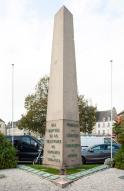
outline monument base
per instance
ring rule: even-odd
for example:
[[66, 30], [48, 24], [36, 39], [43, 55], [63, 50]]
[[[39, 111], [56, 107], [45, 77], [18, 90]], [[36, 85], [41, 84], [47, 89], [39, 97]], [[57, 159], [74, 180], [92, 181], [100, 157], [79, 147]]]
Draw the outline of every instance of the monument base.
[[65, 169], [78, 167], [82, 164], [81, 159], [81, 154], [80, 139], [80, 135], [79, 126], [78, 122], [69, 120], [57, 120], [53, 121], [48, 121], [47, 124], [45, 139], [44, 154], [43, 165], [48, 166], [46, 167], [51, 167], [59, 169]]

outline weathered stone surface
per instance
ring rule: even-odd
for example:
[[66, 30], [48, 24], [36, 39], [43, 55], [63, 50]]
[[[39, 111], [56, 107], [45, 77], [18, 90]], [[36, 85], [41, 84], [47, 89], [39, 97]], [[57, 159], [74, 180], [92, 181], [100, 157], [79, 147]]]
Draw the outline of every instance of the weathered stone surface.
[[55, 167], [61, 169], [65, 167], [68, 168], [78, 166], [80, 166], [81, 162], [80, 136], [79, 123], [79, 118], [77, 100], [77, 85], [76, 74], [75, 51], [74, 45], [73, 22], [73, 16], [64, 5], [58, 12], [55, 16], [54, 23], [54, 28], [52, 49], [51, 68], [50, 73], [50, 77], [48, 97], [47, 119], [47, 123], [45, 139], [44, 154], [44, 158], [43, 163], [48, 166]]

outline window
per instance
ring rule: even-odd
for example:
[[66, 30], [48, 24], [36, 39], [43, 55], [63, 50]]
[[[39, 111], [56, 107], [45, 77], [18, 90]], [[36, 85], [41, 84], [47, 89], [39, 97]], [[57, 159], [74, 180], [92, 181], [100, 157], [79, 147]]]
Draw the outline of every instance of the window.
[[98, 135], [100, 135], [100, 130], [98, 130]]
[[[114, 145], [112, 145], [112, 150], [115, 150], [119, 148], [118, 146]], [[106, 148], [107, 150], [111, 150], [111, 145], [107, 145]]]
[[107, 133], [109, 136], [109, 130], [108, 128]]
[[103, 121], [103, 127], [105, 127], [105, 123]]
[[103, 117], [103, 122], [105, 122], [105, 117]]
[[104, 142], [105, 144], [109, 144], [111, 141], [111, 139], [109, 138], [104, 138]]
[[31, 139], [31, 145], [36, 147], [37, 146], [37, 142], [35, 140]]
[[108, 121], [110, 121], [110, 117], [108, 117]]
[[30, 138], [28, 137], [22, 137], [22, 142], [28, 144], [30, 144]]
[[98, 128], [100, 128], [100, 123], [98, 123]]
[[105, 130], [103, 130], [103, 136], [105, 134]]
[[95, 147], [94, 146], [93, 151], [99, 151], [100, 149], [100, 145]]
[[99, 145], [94, 147], [91, 149], [95, 152], [102, 150], [104, 150], [104, 145]]
[[109, 121], [107, 126], [110, 127], [110, 124]]

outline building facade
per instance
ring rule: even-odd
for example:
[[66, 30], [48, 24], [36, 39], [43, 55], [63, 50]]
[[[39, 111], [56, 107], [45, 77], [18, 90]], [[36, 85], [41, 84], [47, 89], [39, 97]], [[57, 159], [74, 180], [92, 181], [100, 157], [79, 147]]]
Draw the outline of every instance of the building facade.
[[[96, 125], [94, 129], [95, 134], [100, 135], [109, 135], [107, 136], [111, 135], [111, 110], [107, 110], [105, 111], [97, 111], [96, 114]], [[113, 107], [112, 114], [112, 123], [113, 123], [117, 115], [116, 109], [114, 108]]]
[[19, 135], [31, 135], [35, 137], [40, 138], [40, 134], [38, 133], [34, 133], [28, 130], [24, 129], [19, 129], [17, 125], [17, 122], [14, 122], [13, 125], [13, 130], [12, 128], [12, 124], [13, 123], [9, 122], [6, 127], [6, 134], [8, 135], [12, 135], [13, 133], [14, 136]]
[[5, 135], [6, 135], [6, 126], [5, 122], [1, 119], [0, 120], [0, 132]]

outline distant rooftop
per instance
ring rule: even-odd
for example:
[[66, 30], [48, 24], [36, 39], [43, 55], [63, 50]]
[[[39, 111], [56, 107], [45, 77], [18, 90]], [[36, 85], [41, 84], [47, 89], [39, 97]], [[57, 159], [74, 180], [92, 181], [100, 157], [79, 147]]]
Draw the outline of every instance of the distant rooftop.
[[0, 121], [0, 122], [4, 122], [1, 118]]
[[[97, 111], [96, 114], [96, 122], [100, 122], [107, 121], [111, 120], [111, 110], [108, 110], [104, 111]], [[117, 113], [115, 108], [113, 108], [113, 111], [112, 113], [113, 121], [117, 115]]]
[[124, 110], [119, 113], [116, 115], [124, 115]]

